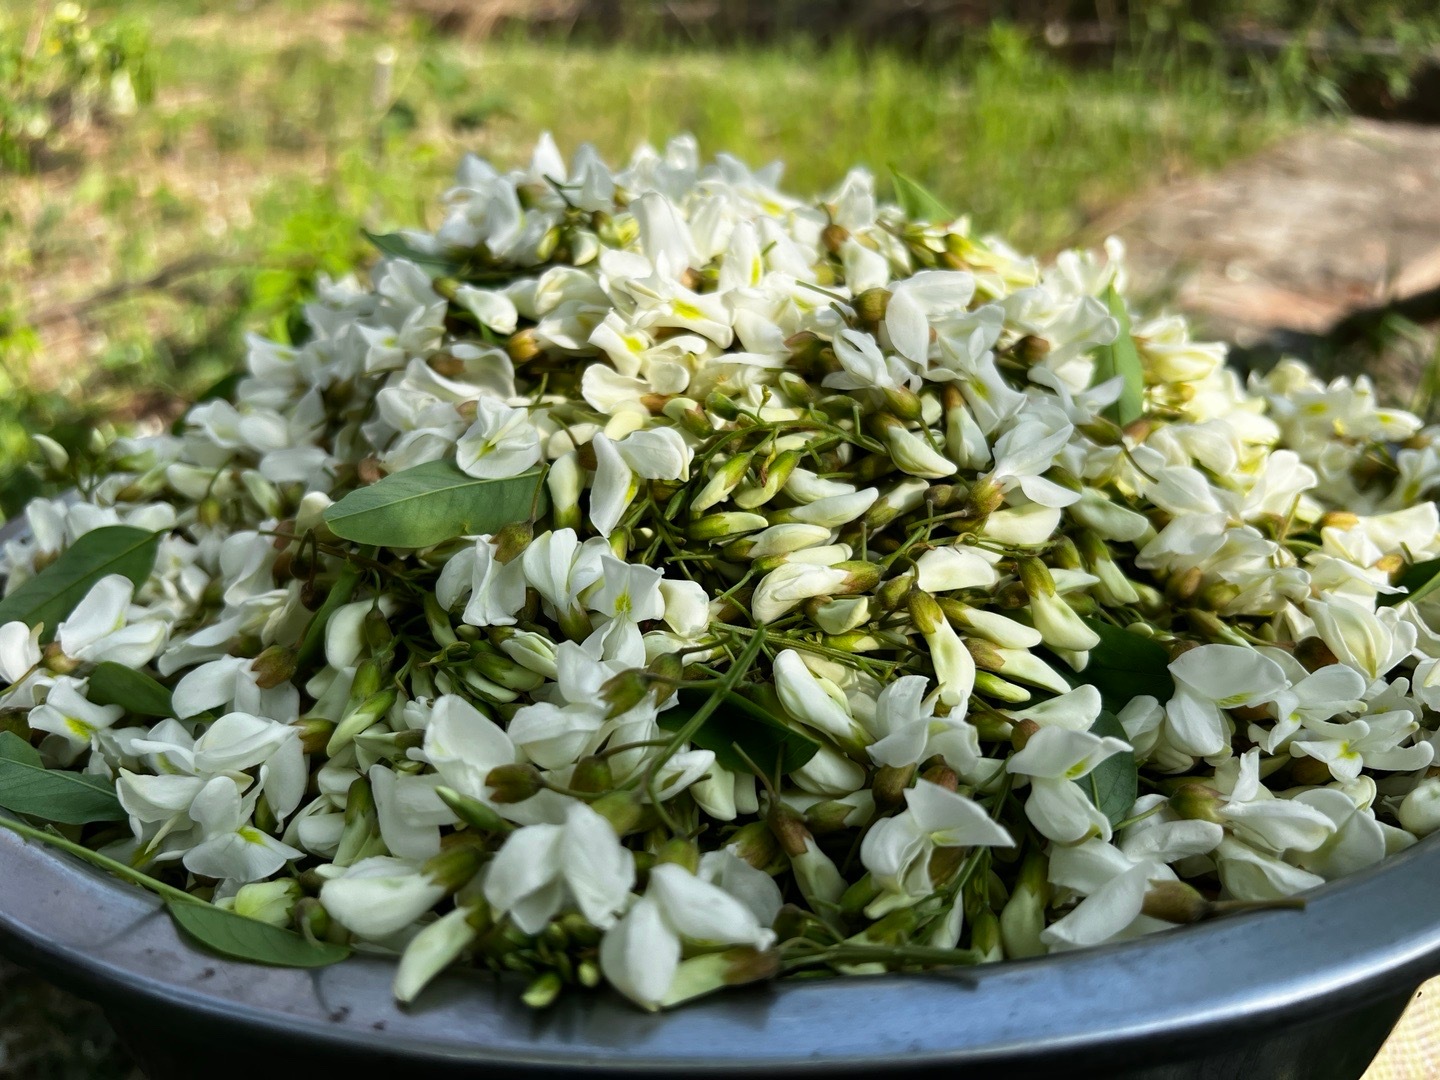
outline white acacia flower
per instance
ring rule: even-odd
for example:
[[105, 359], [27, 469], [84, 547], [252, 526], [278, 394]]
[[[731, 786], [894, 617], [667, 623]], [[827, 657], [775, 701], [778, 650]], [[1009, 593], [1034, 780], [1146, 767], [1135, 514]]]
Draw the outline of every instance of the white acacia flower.
[[509, 407], [494, 397], [482, 396], [476, 399], [476, 417], [469, 429], [462, 434], [456, 444], [456, 463], [463, 472], [478, 478], [505, 478], [519, 475], [540, 461], [541, 453], [539, 432], [527, 409]]
[[721, 885], [698, 878], [676, 864], [661, 864], [652, 869], [645, 895], [634, 902], [624, 916], [607, 931], [600, 948], [600, 964], [607, 980], [635, 1003], [653, 1011], [666, 1005], [681, 966], [682, 949], [687, 945], [709, 948], [740, 945], [766, 949], [775, 941], [775, 933], [759, 920], [754, 909]]
[[1041, 834], [1057, 843], [1072, 844], [1092, 836], [1108, 841], [1111, 835], [1110, 821], [1075, 781], [1086, 776], [1107, 758], [1132, 749], [1124, 740], [1050, 725], [1032, 734], [1024, 748], [1009, 758], [1006, 767], [1009, 773], [1029, 777], [1031, 790], [1025, 806], [1027, 816]]
[[326, 911], [344, 927], [363, 939], [373, 941], [384, 940], [412, 925], [446, 895], [446, 886], [424, 873], [417, 863], [388, 856], [376, 856], [359, 861], [345, 870], [341, 876], [329, 878], [321, 888], [320, 899]]
[[1068, 423], [1053, 430], [1040, 420], [1023, 420], [1009, 429], [995, 442], [994, 453], [995, 466], [984, 478], [1004, 493], [1018, 487], [1031, 502], [1050, 508], [1063, 508], [1079, 502], [1080, 494], [1043, 477], [1072, 437], [1073, 430]]
[[834, 684], [817, 677], [805, 663], [800, 653], [788, 648], [777, 655], [774, 662], [775, 687], [782, 704], [792, 717], [804, 724], [831, 737], [842, 747], [859, 749], [869, 742], [870, 738], [864, 727], [852, 716], [844, 695]]
[[686, 478], [693, 452], [677, 430], [668, 426], [634, 431], [618, 441], [613, 441], [603, 434], [597, 434], [592, 441], [597, 461], [597, 469], [591, 489], [590, 522], [601, 536], [609, 536], [638, 491], [638, 478], [657, 480], [673, 480]]
[[876, 765], [898, 767], [916, 764], [938, 754], [963, 778], [972, 777], [981, 758], [978, 730], [964, 718], [953, 714], [942, 718], [934, 715], [934, 700], [927, 700], [929, 685], [924, 676], [901, 676], [888, 684], [876, 699], [872, 715], [864, 723], [876, 740], [865, 749]]
[[47, 741], [62, 764], [74, 762], [82, 753], [98, 747], [100, 738], [124, 716], [124, 709], [117, 705], [97, 706], [85, 697], [86, 681], [60, 675], [52, 681], [43, 703], [33, 708], [26, 717], [31, 730], [46, 732], [50, 737]]
[[154, 658], [164, 645], [167, 635], [166, 621], [158, 618], [133, 618], [131, 605], [135, 592], [133, 582], [121, 575], [109, 575], [99, 580], [60, 625], [56, 637], [66, 655], [76, 660], [95, 663], [109, 661], [133, 668], [141, 667]]
[[184, 866], [198, 876], [213, 878], [232, 885], [264, 880], [275, 874], [289, 860], [302, 858], [304, 853], [286, 845], [253, 826], [250, 820], [258, 790], [253, 791], [243, 799], [234, 781], [224, 776], [218, 776], [205, 783], [187, 811], [201, 832], [201, 842], [184, 854]]
[[471, 626], [510, 626], [516, 622], [516, 613], [524, 606], [526, 581], [522, 562], [518, 558], [502, 564], [497, 558], [497, 548], [491, 536], [480, 536], [473, 546], [459, 551], [447, 561], [435, 585], [435, 597], [447, 611], [469, 594], [461, 619]]
[[23, 622], [14, 621], [0, 625], [0, 679], [11, 685], [18, 683], [28, 675], [40, 663], [41, 655], [38, 640], [43, 629], [38, 625], [33, 629]]
[[1283, 669], [1273, 660], [1248, 647], [1219, 644], [1207, 644], [1185, 652], [1170, 664], [1170, 672], [1175, 681], [1176, 693], [1166, 705], [1166, 736], [1170, 744], [1182, 752], [1202, 757], [1218, 755], [1227, 748], [1232, 723], [1222, 710], [1265, 703], [1273, 700], [1290, 688]]
[[525, 933], [538, 934], [555, 915], [569, 906], [577, 909], [594, 925], [604, 930], [614, 925], [636, 876], [632, 854], [620, 844], [611, 825], [587, 805], [576, 801], [570, 805], [563, 824], [538, 824], [523, 827], [512, 833], [489, 866], [484, 885], [485, 896], [498, 915], [506, 915]]
[[581, 543], [574, 530], [568, 528], [537, 535], [525, 550], [520, 560], [527, 583], [538, 591], [543, 599], [553, 607], [559, 616], [583, 611], [579, 596], [602, 576], [602, 556], [610, 551], [607, 544], [597, 539]]
[[981, 846], [1013, 847], [1014, 842], [1007, 830], [992, 819], [982, 807], [969, 798], [922, 779], [904, 792], [907, 809], [899, 815], [877, 821], [866, 833], [860, 851], [861, 860], [882, 892], [865, 911], [872, 918], [878, 918], [891, 910], [911, 906], [933, 893], [938, 884], [930, 876], [931, 857], [937, 848]]
[[841, 331], [834, 340], [834, 351], [843, 371], [827, 375], [823, 381], [826, 386], [845, 390], [872, 387], [883, 389], [916, 388], [919, 384], [919, 375], [902, 358], [895, 356], [885, 357], [873, 336], [860, 331], [848, 329]]

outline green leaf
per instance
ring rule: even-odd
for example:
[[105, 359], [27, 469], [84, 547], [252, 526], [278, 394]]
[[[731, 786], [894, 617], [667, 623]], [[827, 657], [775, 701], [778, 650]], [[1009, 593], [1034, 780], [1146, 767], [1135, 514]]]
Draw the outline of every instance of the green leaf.
[[1384, 594], [1377, 601], [1380, 606], [1394, 606], [1405, 601], [1415, 603], [1429, 596], [1440, 588], [1440, 559], [1411, 564], [1396, 583], [1406, 589], [1408, 593]]
[[96, 705], [120, 705], [129, 713], [137, 716], [166, 718], [174, 716], [170, 690], [146, 674], [117, 663], [106, 661], [97, 665], [90, 675], [86, 697]]
[[345, 959], [351, 954], [349, 949], [338, 945], [314, 941], [292, 931], [284, 929], [200, 902], [169, 901], [166, 906], [173, 919], [185, 934], [203, 948], [222, 956], [270, 966], [293, 968], [315, 968], [329, 966]]
[[939, 199], [917, 182], [897, 170], [892, 165], [891, 174], [897, 203], [910, 220], [930, 223], [949, 222], [956, 216], [944, 206]]
[[1083, 671], [1069, 673], [1070, 682], [1094, 685], [1100, 691], [1106, 708], [1118, 714], [1134, 697], [1148, 695], [1154, 697], [1163, 705], [1174, 695], [1174, 684], [1169, 672], [1170, 653], [1157, 642], [1104, 622], [1086, 618], [1084, 623], [1100, 636], [1100, 643], [1090, 651], [1087, 666]]
[[[1113, 827], [1127, 817], [1138, 795], [1138, 770], [1133, 751], [1127, 751], [1110, 756], [1087, 775], [1073, 782], [1081, 784], [1094, 805], [1104, 813]], [[1089, 730], [1097, 736], [1112, 736], [1129, 741], [1125, 730], [1113, 713], [1103, 710]]]
[[1106, 291], [1104, 298], [1110, 313], [1120, 323], [1117, 337], [1112, 344], [1098, 347], [1096, 351], [1096, 364], [1092, 384], [1098, 384], [1118, 376], [1123, 377], [1123, 387], [1119, 399], [1104, 411], [1107, 417], [1123, 427], [1142, 416], [1144, 411], [1144, 378], [1142, 365], [1131, 333], [1131, 324], [1123, 299], [1111, 284]]
[[23, 739], [11, 732], [0, 733], [0, 806], [14, 813], [63, 824], [84, 824], [94, 822], [123, 820], [126, 816], [109, 783], [99, 776], [65, 771], [50, 771], [43, 768], [39, 754]]
[[0, 601], [0, 624], [18, 620], [32, 627], [44, 623], [42, 642], [53, 638], [57, 625], [66, 618], [94, 584], [107, 575], [122, 574], [138, 586], [147, 579], [152, 569], [162, 534], [125, 526], [106, 526], [83, 535], [46, 568]]
[[336, 535], [353, 542], [390, 548], [424, 548], [460, 536], [492, 533], [507, 524], [529, 519], [541, 487], [542, 470], [535, 468], [512, 478], [478, 479], [465, 474], [451, 461], [434, 461], [395, 473], [372, 485], [355, 490], [325, 510], [324, 520]]
[[[819, 751], [819, 744], [808, 736], [795, 730], [778, 717], [779, 701], [765, 701], [764, 691], [755, 691], [755, 699], [737, 691], [727, 694], [720, 705], [691, 738], [695, 745], [714, 752], [719, 765], [736, 772], [751, 773], [751, 767], [737, 750], [737, 746], [762, 770], [773, 769], [778, 762], [782, 775], [791, 772], [807, 763]], [[680, 690], [678, 705], [658, 715], [659, 726], [670, 731], [680, 730], [709, 698], [710, 690]]]
[[0, 732], [0, 760], [30, 765], [37, 768], [43, 768], [40, 752], [21, 736], [11, 731]]
[[375, 234], [363, 229], [366, 239], [386, 257], [405, 259], [430, 272], [432, 276], [454, 276], [461, 269], [454, 261], [442, 255], [421, 251], [398, 233], [386, 234]]

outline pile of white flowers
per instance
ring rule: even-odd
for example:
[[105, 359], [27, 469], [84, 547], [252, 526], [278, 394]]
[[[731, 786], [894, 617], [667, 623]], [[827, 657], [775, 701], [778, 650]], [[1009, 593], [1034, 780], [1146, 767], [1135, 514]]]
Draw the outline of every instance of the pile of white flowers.
[[1130, 323], [1119, 246], [1042, 266], [948, 217], [902, 176], [899, 207], [882, 203], [862, 169], [819, 202], [799, 201], [728, 156], [705, 165], [685, 138], [613, 172], [587, 147], [567, 165], [547, 138], [521, 172], [465, 159], [436, 232], [384, 236], [373, 285], [325, 283], [296, 344], [255, 339], [234, 393], [195, 404], [173, 432], [110, 439], [104, 469], [87, 476], [43, 438], [51, 472], [78, 485], [79, 501], [36, 500], [0, 563], [0, 802], [8, 828], [65, 844], [163, 892], [181, 924], [204, 942], [207, 915], [257, 920], [256, 958], [325, 963], [354, 947], [400, 954], [395, 993], [406, 1001], [452, 962], [525, 974], [532, 1004], [605, 981], [645, 1008], [665, 1007], [727, 985], [799, 971], [857, 973], [1026, 957], [1131, 937], [1243, 906], [1294, 906], [1288, 897], [1377, 862], [1440, 826], [1440, 778], [1430, 776], [1440, 695], [1440, 608], [1425, 600], [1440, 557], [1440, 444], [1414, 415], [1378, 406], [1365, 378], [1323, 383], [1294, 361], [1245, 383], [1176, 316]]

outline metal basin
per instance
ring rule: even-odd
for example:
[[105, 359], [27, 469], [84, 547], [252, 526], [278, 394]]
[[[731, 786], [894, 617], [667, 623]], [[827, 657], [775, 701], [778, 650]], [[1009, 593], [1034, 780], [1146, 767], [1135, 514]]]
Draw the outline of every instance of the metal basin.
[[[1116, 1077], [1126, 1080], [1349, 1079], [1360, 1077], [1420, 983], [1440, 972], [1440, 840], [1426, 840], [1389, 861], [1310, 893], [1305, 910], [1249, 914], [1082, 952], [945, 973], [799, 981], [716, 996], [665, 1015], [646, 1015], [611, 993], [571, 994], [540, 1014], [518, 1001], [518, 987], [478, 975], [442, 977], [408, 1010], [391, 1000], [392, 960], [364, 955], [316, 972], [267, 968], [211, 957], [183, 941], [155, 899], [80, 862], [0, 830], [0, 953], [104, 1007], [152, 1079], [310, 1080], [338, 1069], [347, 1080], [366, 1076], [487, 1077], [684, 1075], [769, 1077], [890, 1075], [999, 1078]], [[0, 541], [16, 533], [14, 521], [0, 531]]]
[[0, 952], [105, 1007], [154, 1080], [183, 1077], [315, 1077], [318, 1069], [345, 1069], [344, 1075], [520, 1077], [571, 1075], [943, 1075], [948, 1077], [1351, 1078], [1360, 1076], [1420, 982], [1440, 971], [1440, 923], [1433, 906], [1440, 889], [1440, 850], [1427, 841], [1374, 869], [1314, 891], [1306, 910], [1239, 916], [1089, 951], [949, 973], [803, 981], [720, 995], [665, 1015], [646, 1015], [611, 993], [577, 994], [538, 1014], [517, 1001], [517, 988], [480, 976], [442, 977], [407, 1011], [390, 999], [391, 960], [361, 956], [317, 972], [266, 968], [210, 957], [183, 942], [155, 899], [76, 861], [0, 832]]

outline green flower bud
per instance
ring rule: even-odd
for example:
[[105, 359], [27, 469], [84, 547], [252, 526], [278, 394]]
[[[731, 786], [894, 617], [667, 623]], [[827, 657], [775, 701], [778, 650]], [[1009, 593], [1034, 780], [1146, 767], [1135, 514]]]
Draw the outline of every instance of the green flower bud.
[[655, 853], [655, 864], [673, 864], [681, 866], [693, 874], [698, 873], [700, 857], [699, 847], [693, 840], [681, 837], [673, 837], [664, 843]]
[[639, 792], [632, 790], [617, 790], [605, 795], [590, 804], [591, 808], [607, 820], [618, 835], [623, 837], [640, 830], [647, 816], [648, 807], [643, 803]]
[[544, 784], [538, 769], [532, 764], [516, 763], [495, 767], [486, 775], [486, 785], [491, 791], [491, 797], [496, 803], [507, 804], [522, 802], [542, 790]]
[[428, 860], [422, 868], [424, 874], [436, 884], [446, 889], [447, 893], [453, 893], [470, 883], [480, 871], [485, 857], [483, 849], [468, 843], [451, 845]]
[[252, 661], [250, 668], [256, 677], [256, 685], [262, 689], [272, 689], [290, 680], [295, 675], [297, 655], [294, 649], [278, 645], [271, 645]]
[[435, 791], [444, 803], [470, 828], [485, 832], [508, 832], [514, 827], [502, 818], [495, 810], [479, 800], [443, 786], [438, 786]]
[[770, 523], [767, 518], [757, 513], [741, 512], [723, 512], [702, 517], [691, 523], [687, 529], [686, 534], [690, 539], [715, 543], [723, 542], [742, 535], [759, 531], [768, 527]]
[[871, 787], [877, 809], [882, 813], [892, 813], [903, 807], [905, 801], [904, 794], [916, 774], [916, 766], [912, 764], [903, 767], [883, 766], [876, 770]]
[[292, 878], [284, 878], [273, 881], [250, 883], [241, 887], [234, 897], [233, 910], [237, 914], [260, 921], [279, 928], [285, 928], [290, 925], [296, 906], [302, 897], [300, 883]]
[[690, 503], [690, 508], [693, 513], [702, 512], [724, 501], [744, 479], [754, 457], [753, 453], [747, 452], [734, 455], [717, 466], [705, 485]]
[[768, 872], [774, 871], [782, 865], [780, 861], [783, 857], [775, 835], [766, 821], [752, 821], [738, 829], [725, 844], [740, 858], [756, 869]]
[[1175, 924], [1190, 924], [1207, 918], [1212, 912], [1212, 904], [1193, 887], [1177, 880], [1153, 884], [1145, 896], [1141, 913], [1146, 916]]
[[882, 322], [885, 318], [891, 296], [890, 290], [879, 287], [873, 287], [862, 292], [854, 298], [853, 305], [860, 322], [873, 326]]
[[615, 785], [612, 769], [608, 758], [592, 755], [580, 759], [575, 766], [568, 786], [574, 791], [586, 793], [599, 793], [611, 790]]

